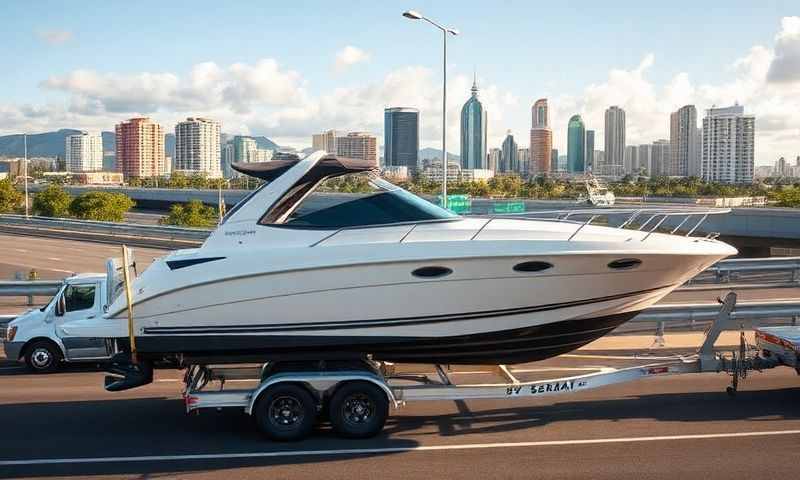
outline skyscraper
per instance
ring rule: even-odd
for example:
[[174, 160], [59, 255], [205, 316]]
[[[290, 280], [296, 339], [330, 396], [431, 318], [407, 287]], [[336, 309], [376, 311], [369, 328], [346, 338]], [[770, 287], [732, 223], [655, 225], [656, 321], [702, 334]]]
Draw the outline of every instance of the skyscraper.
[[487, 155], [487, 168], [498, 174], [501, 171], [499, 170], [501, 163], [502, 151], [498, 148], [491, 148]]
[[531, 174], [546, 173], [551, 170], [552, 150], [552, 131], [549, 124], [549, 112], [548, 103], [546, 97], [536, 101], [532, 108], [532, 128], [530, 134], [530, 138]]
[[643, 144], [638, 146], [637, 158], [638, 164], [638, 168], [637, 173], [641, 173], [648, 176], [652, 176], [652, 144]]
[[505, 138], [502, 144], [502, 149], [500, 167], [498, 170], [501, 173], [519, 173], [518, 147], [510, 130], [508, 130]]
[[312, 147], [314, 151], [320, 150], [325, 151], [331, 154], [336, 154], [336, 142], [337, 132], [334, 130], [329, 130], [322, 133], [312, 135]]
[[585, 133], [586, 138], [585, 159], [585, 170], [590, 171], [594, 170], [595, 166], [594, 158], [595, 144], [595, 130], [586, 130]]
[[517, 152], [518, 169], [518, 173], [523, 177], [527, 177], [534, 174], [535, 170], [532, 165], [531, 157], [529, 148], [519, 148]]
[[80, 132], [82, 133], [67, 136], [65, 142], [65, 164], [67, 172], [80, 172], [103, 171], [103, 160], [102, 139], [100, 135], [92, 135], [87, 132]]
[[251, 137], [237, 135], [232, 139], [233, 151], [233, 163], [248, 162], [256, 162], [256, 152], [258, 148], [256, 140]]
[[168, 170], [166, 164], [164, 145], [164, 135], [162, 127], [158, 124], [145, 117], [140, 117], [125, 121], [115, 126], [116, 145], [116, 157], [117, 167], [126, 178], [133, 177], [144, 177], [163, 176]]
[[336, 141], [337, 145], [337, 155], [349, 158], [365, 160], [373, 164], [378, 167], [377, 148], [377, 140], [375, 136], [365, 132], [352, 132], [343, 137], [337, 137]]
[[670, 174], [676, 176], [699, 176], [700, 170], [700, 161], [697, 157], [699, 140], [697, 129], [697, 112], [694, 105], [686, 105], [670, 115], [670, 123], [671, 165]]
[[461, 163], [462, 169], [486, 169], [487, 154], [487, 112], [478, 98], [478, 89], [476, 79], [474, 79], [471, 91], [471, 96], [463, 106], [461, 112]]
[[634, 145], [627, 146], [627, 144], [625, 148], [624, 159], [624, 174], [630, 174], [638, 170], [638, 147]]
[[413, 171], [418, 167], [419, 144], [419, 110], [414, 108], [395, 107], [397, 108], [386, 108], [384, 112], [384, 165], [388, 167], [392, 166], [407, 166], [409, 172]]
[[605, 112], [605, 129], [604, 136], [605, 140], [604, 145], [606, 171], [609, 173], [616, 171], [622, 170], [624, 163], [624, 155], [626, 138], [625, 134], [626, 126], [625, 111], [617, 106], [611, 106]]
[[567, 171], [571, 173], [583, 173], [585, 170], [585, 130], [584, 123], [580, 115], [575, 115], [570, 118], [568, 125], [567, 146]]
[[651, 149], [651, 157], [650, 162], [651, 168], [650, 177], [667, 176], [670, 174], [671, 164], [671, 145], [669, 140], [663, 139], [653, 142]]
[[552, 149], [551, 152], [551, 163], [550, 161], [551, 170], [549, 171], [553, 172], [558, 171], [558, 163], [559, 153], [558, 149]]
[[754, 147], [755, 117], [751, 115], [744, 115], [744, 107], [737, 104], [731, 107], [723, 108], [712, 108], [707, 111], [703, 123], [702, 180], [710, 182], [735, 183], [752, 183], [754, 167]]
[[221, 178], [221, 160], [220, 137], [221, 130], [219, 122], [205, 118], [190, 118], [175, 125], [176, 150], [175, 155], [175, 169], [187, 172], [204, 174], [210, 178]]
[[234, 161], [234, 148], [233, 143], [227, 141], [221, 148], [221, 165], [222, 171], [224, 178], [230, 178], [234, 176], [234, 172], [232, 169], [231, 165]]

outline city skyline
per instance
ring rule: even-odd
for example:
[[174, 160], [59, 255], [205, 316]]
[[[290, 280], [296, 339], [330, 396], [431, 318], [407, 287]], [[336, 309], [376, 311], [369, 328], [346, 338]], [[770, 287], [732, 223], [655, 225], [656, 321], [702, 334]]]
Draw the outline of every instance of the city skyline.
[[[441, 94], [438, 49], [430, 47], [435, 38], [408, 25], [394, 5], [370, 5], [349, 14], [374, 26], [367, 32], [342, 32], [334, 22], [303, 22], [303, 35], [286, 34], [302, 22], [291, 21], [300, 13], [276, 5], [272, 10], [286, 22], [269, 22], [270, 28], [255, 28], [267, 20], [249, 17], [233, 36], [168, 45], [168, 38], [206, 24], [223, 25], [232, 12], [221, 12], [204, 3], [173, 31], [152, 18], [139, 22], [147, 8], [109, 12], [90, 2], [79, 13], [57, 5], [36, 5], [8, 2], [0, 6], [0, 14], [20, 20], [9, 27], [19, 47], [3, 56], [14, 66], [4, 80], [7, 87], [0, 95], [0, 133], [42, 132], [62, 128], [96, 131], [136, 116], [148, 116], [166, 126], [192, 115], [218, 119], [230, 134], [267, 135], [283, 146], [306, 147], [311, 134], [334, 125], [346, 131], [369, 131], [381, 136], [384, 108], [401, 105], [420, 109], [420, 146], [437, 148], [441, 140], [440, 109]], [[705, 37], [702, 19], [708, 7], [688, 3], [642, 8], [631, 3], [593, 8], [570, 6], [534, 6], [514, 1], [501, 10], [477, 3], [458, 9], [425, 1], [419, 8], [460, 28], [463, 34], [451, 42], [449, 59], [448, 144], [459, 145], [459, 114], [477, 66], [483, 104], [489, 111], [488, 146], [500, 145], [508, 128], [527, 141], [531, 105], [536, 98], [549, 98], [554, 148], [566, 151], [566, 123], [571, 115], [580, 113], [587, 127], [603, 139], [603, 110], [615, 104], [627, 111], [627, 142], [638, 145], [669, 136], [669, 114], [690, 103], [701, 112], [715, 105], [745, 104], [758, 119], [756, 164], [771, 165], [779, 156], [794, 157], [800, 150], [800, 94], [800, 61], [796, 53], [800, 40], [800, 17], [791, 16], [791, 3], [762, 6], [739, 5], [736, 9], [714, 9], [715, 20], [730, 27], [728, 35]], [[621, 19], [638, 18], [636, 27], [622, 33], [595, 20], [592, 42], [555, 42], [544, 49], [513, 42], [511, 33], [488, 30], [495, 16], [518, 23], [533, 9], [545, 20], [558, 20], [559, 36], [582, 32], [582, 20], [596, 14]], [[681, 12], [685, 28], [678, 34], [653, 35], [654, 9], [668, 16]], [[124, 14], [137, 28], [136, 42], [114, 32], [115, 19]], [[320, 38], [313, 60], [296, 52]], [[113, 56], [96, 55], [99, 43], [120, 54]], [[87, 10], [96, 21], [84, 22]], [[541, 64], [549, 68], [528, 75]], [[703, 45], [703, 55], [697, 55], [697, 45]], [[507, 74], [513, 64], [516, 75]], [[46, 35], [57, 30], [64, 35]]]

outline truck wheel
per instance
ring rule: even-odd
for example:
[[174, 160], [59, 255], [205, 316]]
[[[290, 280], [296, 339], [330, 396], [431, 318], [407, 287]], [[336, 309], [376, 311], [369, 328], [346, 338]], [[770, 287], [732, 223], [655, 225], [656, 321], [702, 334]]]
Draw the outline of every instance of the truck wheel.
[[375, 436], [382, 430], [388, 416], [389, 403], [385, 392], [375, 385], [367, 382], [350, 382], [337, 389], [330, 401], [330, 421], [333, 428], [340, 436], [351, 438], [367, 438]]
[[29, 369], [36, 373], [50, 373], [56, 371], [60, 366], [62, 356], [60, 351], [53, 343], [43, 340], [32, 343], [26, 350], [25, 361]]
[[291, 384], [278, 384], [268, 388], [260, 397], [254, 408], [254, 416], [259, 429], [270, 439], [278, 441], [295, 441], [303, 439], [311, 433], [316, 420], [316, 402], [310, 393], [302, 387]]

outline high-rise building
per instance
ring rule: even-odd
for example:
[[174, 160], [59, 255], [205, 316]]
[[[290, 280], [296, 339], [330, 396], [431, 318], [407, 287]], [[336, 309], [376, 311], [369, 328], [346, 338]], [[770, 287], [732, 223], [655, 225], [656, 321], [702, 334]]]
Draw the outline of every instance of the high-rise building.
[[175, 125], [175, 170], [196, 174], [204, 174], [210, 178], [218, 178], [222, 176], [220, 138], [221, 130], [219, 121], [203, 118], [190, 118]]
[[593, 155], [596, 163], [593, 172], [599, 175], [603, 175], [607, 173], [604, 171], [605, 163], [605, 152], [602, 150], [594, 150]]
[[586, 130], [585, 133], [586, 142], [585, 155], [585, 171], [593, 171], [595, 167], [594, 153], [595, 149], [595, 130]]
[[519, 166], [518, 173], [523, 177], [527, 177], [534, 174], [535, 170], [532, 167], [531, 157], [530, 153], [530, 149], [526, 148], [519, 148], [517, 152], [518, 168]]
[[637, 171], [639, 162], [638, 157], [638, 146], [631, 145], [625, 147], [624, 164], [624, 173], [629, 174], [633, 173]]
[[744, 115], [744, 107], [737, 104], [731, 107], [721, 108], [712, 108], [706, 111], [706, 115], [703, 121], [703, 142], [701, 176], [704, 181], [710, 182], [733, 183], [752, 183], [754, 170], [754, 149], [755, 117], [751, 115]]
[[567, 146], [567, 156], [568, 160], [567, 171], [571, 173], [583, 173], [585, 170], [585, 130], [584, 123], [580, 115], [575, 115], [570, 118], [568, 125]]
[[670, 173], [675, 176], [699, 176], [700, 162], [697, 156], [699, 141], [697, 127], [697, 112], [694, 105], [686, 105], [670, 115], [671, 166]]
[[418, 168], [419, 144], [419, 110], [414, 108], [396, 107], [384, 109], [384, 166], [388, 167], [405, 166], [412, 172]]
[[221, 148], [221, 165], [222, 171], [224, 178], [231, 178], [234, 176], [234, 172], [231, 166], [232, 163], [234, 163], [234, 146], [232, 142], [226, 142]]
[[256, 162], [256, 152], [258, 149], [257, 141], [252, 137], [236, 135], [232, 140], [233, 150], [233, 163], [252, 162]]
[[650, 175], [651, 177], [664, 176], [669, 176], [670, 174], [672, 157], [671, 152], [671, 144], [669, 140], [663, 139], [655, 141], [652, 145], [650, 162], [651, 168]]
[[65, 163], [66, 171], [71, 172], [82, 172], [103, 171], [103, 160], [102, 139], [100, 135], [93, 135], [86, 132], [67, 136], [65, 142]]
[[549, 122], [549, 113], [548, 102], [546, 98], [538, 99], [533, 105], [532, 110], [532, 127], [530, 135], [531, 174], [544, 173], [551, 171], [552, 151], [552, 132]]
[[312, 147], [314, 151], [322, 150], [332, 154], [336, 154], [336, 144], [337, 132], [334, 130], [329, 130], [322, 133], [312, 135]]
[[624, 164], [624, 156], [626, 137], [626, 122], [625, 111], [617, 106], [612, 106], [605, 110], [605, 129], [604, 136], [605, 140], [604, 145], [605, 159], [604, 163], [614, 169], [621, 169]]
[[502, 151], [500, 165], [498, 171], [501, 173], [519, 173], [518, 147], [510, 130], [508, 130], [505, 138], [502, 144]]
[[478, 89], [476, 79], [474, 79], [471, 91], [471, 96], [463, 106], [461, 112], [461, 165], [463, 169], [485, 169], [487, 156], [487, 112], [478, 98]]
[[650, 176], [652, 173], [651, 165], [652, 153], [652, 144], [643, 144], [638, 146], [636, 172]]
[[487, 155], [487, 168], [498, 174], [501, 171], [499, 170], [501, 163], [502, 153], [501, 149], [497, 148], [491, 148]]
[[336, 141], [337, 145], [337, 155], [344, 157], [364, 160], [378, 166], [377, 149], [377, 138], [373, 135], [366, 132], [352, 132], [343, 137], [337, 137]]
[[551, 152], [551, 159], [550, 166], [551, 164], [551, 169], [550, 171], [554, 172], [558, 170], [558, 163], [559, 153], [558, 149], [552, 149]]
[[162, 126], [145, 117], [140, 117], [125, 121], [115, 126], [116, 146], [116, 157], [117, 167], [126, 178], [133, 177], [149, 177], [165, 175], [168, 170], [164, 147], [165, 140]]

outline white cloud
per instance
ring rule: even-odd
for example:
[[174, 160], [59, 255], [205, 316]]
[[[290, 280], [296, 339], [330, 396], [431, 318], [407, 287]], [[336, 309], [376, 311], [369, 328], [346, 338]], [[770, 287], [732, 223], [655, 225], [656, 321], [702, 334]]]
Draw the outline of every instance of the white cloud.
[[772, 82], [800, 82], [800, 17], [795, 16], [791, 17], [786, 17], [782, 19], [782, 29], [776, 36], [775, 56], [770, 66], [768, 73], [768, 79]]
[[[168, 128], [180, 119], [192, 115], [204, 115], [221, 120], [225, 132], [263, 134], [299, 146], [308, 146], [311, 134], [329, 128], [370, 131], [382, 139], [384, 107], [411, 106], [421, 110], [422, 146], [440, 147], [441, 137], [441, 72], [420, 66], [409, 66], [390, 71], [381, 79], [353, 87], [340, 87], [312, 94], [302, 74], [269, 58], [254, 62], [224, 65], [208, 62], [196, 64], [184, 75], [168, 72], [146, 72], [123, 74], [78, 70], [44, 79], [41, 88], [66, 94], [66, 99], [40, 105], [0, 104], [0, 132], [39, 131], [66, 127], [110, 130], [117, 121], [138, 114], [149, 114]], [[792, 66], [800, 28], [798, 17], [784, 18], [772, 48], [756, 44], [727, 66], [724, 81], [712, 84], [697, 84], [687, 72], [679, 72], [665, 82], [654, 82], [651, 77], [659, 57], [649, 52], [635, 65], [612, 69], [603, 81], [592, 83], [579, 92], [549, 94], [555, 148], [563, 149], [566, 144], [566, 125], [571, 114], [580, 113], [589, 129], [596, 130], [596, 149], [603, 149], [604, 109], [617, 104], [627, 112], [627, 140], [629, 144], [647, 143], [669, 136], [669, 113], [686, 104], [696, 104], [700, 118], [711, 105], [731, 105], [737, 101], [757, 117], [756, 158], [759, 163], [771, 162], [781, 155], [793, 158], [800, 153], [800, 82], [790, 80], [800, 75], [800, 66]], [[510, 127], [521, 147], [528, 145], [531, 104], [539, 92], [525, 92], [525, 97], [479, 78], [480, 97], [489, 114], [489, 146], [499, 146]], [[448, 151], [459, 152], [460, 108], [469, 96], [472, 77], [450, 66], [447, 109]]]
[[337, 72], [342, 72], [355, 64], [367, 61], [370, 59], [370, 55], [363, 50], [354, 46], [348, 45], [338, 52], [336, 55], [334, 67]]
[[68, 42], [73, 39], [73, 32], [64, 30], [40, 30], [35, 33], [43, 41], [51, 45], [57, 46]]

